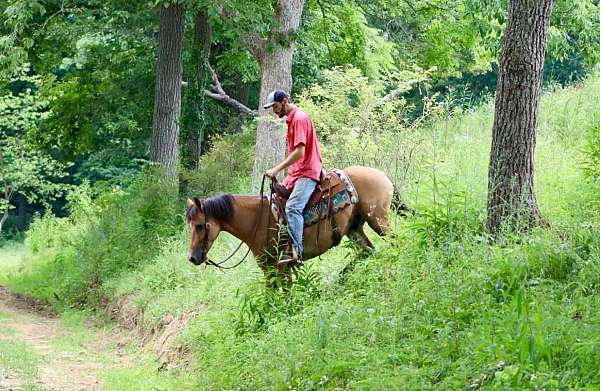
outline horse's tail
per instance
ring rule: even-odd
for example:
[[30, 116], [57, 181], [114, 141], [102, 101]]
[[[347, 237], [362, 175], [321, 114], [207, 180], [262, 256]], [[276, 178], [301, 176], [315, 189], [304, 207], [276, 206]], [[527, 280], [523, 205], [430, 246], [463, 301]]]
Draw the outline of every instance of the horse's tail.
[[398, 214], [404, 216], [412, 215], [412, 216], [416, 215], [416, 211], [408, 206], [404, 202], [401, 197], [398, 191], [396, 186], [394, 186], [393, 195], [391, 205], [392, 210]]

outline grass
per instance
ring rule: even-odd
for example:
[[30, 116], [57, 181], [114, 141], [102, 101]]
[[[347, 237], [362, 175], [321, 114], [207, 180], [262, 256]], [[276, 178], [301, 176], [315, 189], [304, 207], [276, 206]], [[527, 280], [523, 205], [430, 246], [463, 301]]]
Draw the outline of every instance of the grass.
[[11, 279], [11, 277], [22, 272], [27, 262], [27, 251], [24, 245], [16, 242], [5, 242], [0, 249], [2, 255], [0, 258], [0, 284], [4, 284]]
[[[203, 308], [176, 340], [191, 351], [192, 369], [164, 377], [153, 360], [144, 358], [133, 368], [106, 373], [108, 389], [134, 389], [147, 386], [159, 389], [326, 390], [463, 389], [480, 380], [484, 389], [596, 389], [600, 384], [600, 210], [598, 185], [585, 180], [579, 167], [582, 156], [579, 147], [588, 129], [600, 122], [600, 78], [594, 77], [585, 83], [562, 90], [547, 91], [542, 100], [536, 154], [536, 193], [541, 211], [553, 226], [520, 235], [507, 235], [501, 242], [489, 244], [483, 230], [493, 107], [489, 104], [475, 110], [441, 118], [418, 130], [422, 140], [402, 190], [407, 201], [421, 213], [412, 219], [394, 219], [395, 241], [371, 236], [378, 248], [368, 259], [357, 254], [345, 243], [309, 265], [301, 279], [290, 292], [265, 290], [259, 267], [251, 260], [228, 272], [193, 266], [186, 260], [187, 232], [159, 236], [151, 247], [137, 246], [132, 238], [152, 234], [141, 222], [162, 221], [149, 215], [153, 210], [130, 208], [97, 223], [103, 229], [90, 228], [78, 223], [56, 223], [48, 233], [61, 244], [40, 249], [28, 271], [8, 281], [15, 288], [55, 302], [54, 293], [59, 293], [58, 308], [97, 306], [95, 301], [80, 298], [99, 294], [112, 300], [127, 294], [144, 313], [145, 328], [157, 327], [165, 315]], [[229, 254], [238, 241], [223, 234], [210, 251], [214, 260]], [[344, 286], [337, 284], [337, 273], [350, 261], [357, 264]], [[74, 280], [80, 293], [53, 284], [49, 275]], [[50, 281], [47, 290], [36, 289], [39, 280]], [[83, 238], [74, 245], [67, 245], [74, 235]], [[29, 243], [35, 242], [36, 230], [32, 232]], [[70, 233], [62, 239], [57, 232]]]
[[[25, 380], [28, 384], [37, 378], [38, 368], [40, 362], [40, 358], [30, 346], [23, 342], [14, 340], [8, 340], [0, 339], [0, 375], [2, 374], [2, 370], [8, 370], [13, 373], [18, 375], [19, 379]], [[32, 387], [30, 384], [28, 387]]]
[[112, 368], [106, 371], [102, 374], [103, 382], [103, 390], [109, 391], [148, 390], [191, 390], [195, 388], [192, 374], [180, 373], [178, 377], [174, 377], [173, 374], [164, 371], [160, 371], [155, 359], [148, 355], [140, 357], [136, 362], [134, 368]]

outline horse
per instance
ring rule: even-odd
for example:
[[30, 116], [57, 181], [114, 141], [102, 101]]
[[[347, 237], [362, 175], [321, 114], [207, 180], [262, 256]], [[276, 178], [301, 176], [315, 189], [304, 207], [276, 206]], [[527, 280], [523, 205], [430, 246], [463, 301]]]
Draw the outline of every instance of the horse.
[[[267, 278], [275, 269], [278, 276], [286, 275], [295, 265], [278, 265], [278, 252], [281, 248], [278, 239], [278, 227], [277, 222], [270, 209], [270, 201], [266, 196], [258, 196], [224, 194], [219, 196], [202, 199], [195, 198], [187, 200], [186, 218], [190, 232], [189, 261], [196, 265], [207, 264], [214, 264], [206, 255], [221, 231], [227, 231], [247, 245]], [[392, 235], [389, 218], [390, 207], [395, 196], [394, 187], [390, 179], [382, 172], [376, 169], [362, 166], [351, 166], [344, 169], [345, 174], [350, 178], [358, 196], [358, 202], [346, 206], [335, 214], [338, 232], [334, 233], [329, 219], [324, 219], [315, 224], [304, 228], [304, 261], [317, 257], [338, 244], [341, 236], [346, 236], [364, 250], [370, 252], [375, 248], [363, 230], [365, 222], [376, 233], [381, 236]], [[342, 275], [354, 266], [349, 264], [342, 272]]]

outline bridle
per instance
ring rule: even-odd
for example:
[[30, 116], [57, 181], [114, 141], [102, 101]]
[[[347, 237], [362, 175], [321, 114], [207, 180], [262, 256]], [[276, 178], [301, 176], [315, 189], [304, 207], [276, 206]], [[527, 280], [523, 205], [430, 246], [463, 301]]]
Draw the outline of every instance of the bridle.
[[243, 243], [241, 240], [236, 249], [226, 258], [217, 262], [213, 261], [208, 258], [208, 245], [210, 241], [209, 238], [209, 226], [206, 221], [206, 216], [204, 222], [196, 225], [196, 227], [200, 226], [206, 230], [205, 236], [200, 246], [201, 258], [205, 256], [205, 260], [200, 262], [198, 265], [204, 264], [216, 267], [219, 269], [224, 270], [234, 269], [242, 263], [243, 263], [251, 250], [251, 248], [255, 243], [259, 222], [262, 217], [263, 210], [264, 188], [266, 175], [263, 174], [260, 192], [260, 203], [259, 210], [253, 228], [253, 235], [252, 244], [248, 246], [247, 252], [239, 262], [232, 266], [223, 266], [223, 264], [231, 259], [238, 251], [241, 247]]

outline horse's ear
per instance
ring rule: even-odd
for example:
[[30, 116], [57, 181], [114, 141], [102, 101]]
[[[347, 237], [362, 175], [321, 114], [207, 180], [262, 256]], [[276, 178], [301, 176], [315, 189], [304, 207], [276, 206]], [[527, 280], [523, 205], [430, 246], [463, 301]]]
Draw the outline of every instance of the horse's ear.
[[203, 210], [201, 201], [196, 197], [193, 197], [193, 201], [196, 206], [197, 206], [200, 211], [202, 211]]
[[189, 208], [194, 205], [194, 201], [192, 199], [188, 198], [187, 198], [186, 202], [187, 206], [187, 208]]

